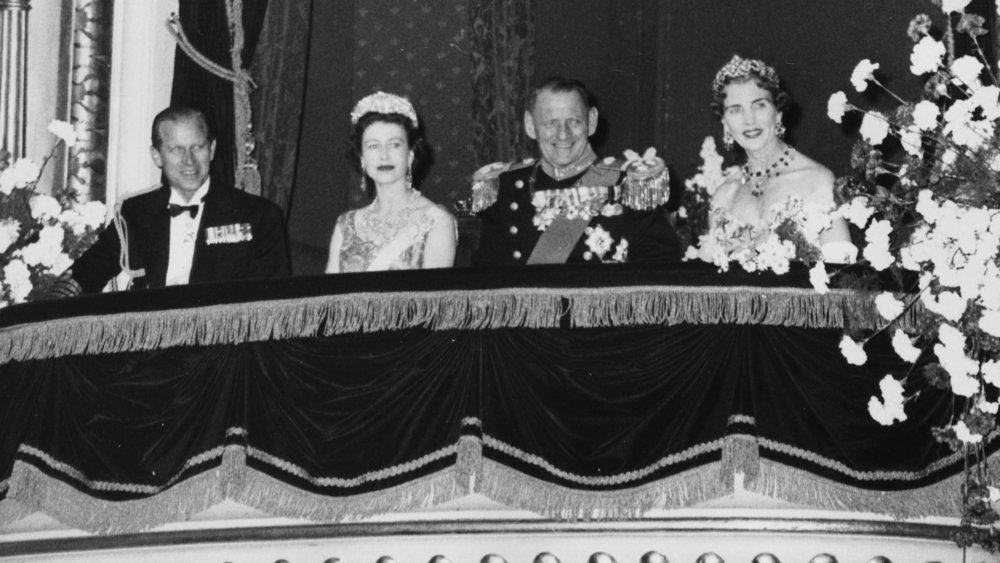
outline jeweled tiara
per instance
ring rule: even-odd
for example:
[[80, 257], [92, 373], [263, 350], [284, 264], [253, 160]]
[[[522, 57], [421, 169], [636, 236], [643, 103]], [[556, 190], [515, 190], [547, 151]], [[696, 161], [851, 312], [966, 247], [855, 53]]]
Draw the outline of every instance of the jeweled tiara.
[[380, 91], [362, 98], [355, 106], [351, 113], [351, 123], [356, 124], [359, 119], [365, 114], [370, 112], [385, 113], [383, 114], [395, 113], [403, 115], [412, 120], [414, 127], [418, 126], [418, 120], [413, 106], [407, 99], [397, 95]]
[[717, 95], [722, 89], [726, 82], [734, 78], [741, 78], [753, 74], [761, 78], [775, 88], [779, 88], [779, 79], [775, 69], [760, 60], [754, 59], [745, 59], [735, 54], [730, 61], [718, 71], [713, 82], [713, 90]]

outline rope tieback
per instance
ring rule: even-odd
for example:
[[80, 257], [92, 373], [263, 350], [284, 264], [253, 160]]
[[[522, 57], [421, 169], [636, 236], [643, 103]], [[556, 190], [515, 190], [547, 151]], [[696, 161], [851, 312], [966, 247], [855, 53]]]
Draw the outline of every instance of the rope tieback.
[[234, 142], [236, 149], [236, 163], [234, 171], [234, 181], [238, 188], [255, 195], [261, 195], [261, 180], [257, 163], [252, 154], [255, 149], [255, 143], [252, 132], [252, 110], [250, 102], [250, 91], [257, 86], [248, 71], [243, 68], [242, 53], [245, 38], [242, 20], [243, 0], [226, 0], [226, 8], [231, 44], [230, 52], [232, 68], [227, 68], [213, 61], [196, 49], [191, 43], [185, 33], [177, 15], [172, 13], [167, 22], [168, 31], [175, 39], [181, 50], [193, 61], [210, 73], [233, 84], [234, 116]]

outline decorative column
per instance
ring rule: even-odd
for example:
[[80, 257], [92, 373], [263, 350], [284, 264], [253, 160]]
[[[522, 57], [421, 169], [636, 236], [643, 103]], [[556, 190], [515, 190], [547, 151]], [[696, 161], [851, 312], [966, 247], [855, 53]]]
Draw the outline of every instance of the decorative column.
[[106, 197], [109, 124], [113, 13], [113, 0], [74, 0], [70, 119], [79, 134], [78, 143], [70, 149], [67, 165], [67, 187], [74, 189], [81, 201], [98, 200], [104, 201]]
[[10, 152], [14, 159], [25, 156], [26, 118], [27, 46], [27, 25], [30, 0], [0, 0], [0, 136], [0, 147]]

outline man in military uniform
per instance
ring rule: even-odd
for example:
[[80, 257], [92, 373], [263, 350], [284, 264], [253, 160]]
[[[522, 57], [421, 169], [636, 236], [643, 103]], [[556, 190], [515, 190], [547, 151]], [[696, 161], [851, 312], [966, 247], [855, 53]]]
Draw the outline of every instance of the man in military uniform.
[[663, 206], [669, 198], [669, 177], [665, 166], [652, 149], [642, 157], [630, 152], [625, 159], [598, 159], [588, 140], [597, 130], [598, 112], [587, 89], [579, 81], [556, 77], [545, 81], [534, 90], [524, 116], [525, 132], [538, 143], [540, 158], [512, 164], [496, 163], [480, 169], [473, 178], [473, 210], [478, 211], [482, 224], [479, 249], [473, 257], [473, 264], [480, 266], [583, 262], [654, 262], [679, 260], [682, 254], [679, 238], [667, 219]]

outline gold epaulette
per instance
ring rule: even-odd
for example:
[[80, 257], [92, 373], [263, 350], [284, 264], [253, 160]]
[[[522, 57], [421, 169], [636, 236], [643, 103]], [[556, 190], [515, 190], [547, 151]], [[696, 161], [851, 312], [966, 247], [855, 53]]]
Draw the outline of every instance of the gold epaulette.
[[499, 188], [499, 177], [501, 173], [526, 167], [535, 163], [534, 159], [527, 159], [516, 162], [495, 162], [482, 167], [473, 174], [471, 210], [476, 213], [489, 207], [496, 201]]
[[654, 151], [648, 150], [646, 154], [640, 157], [631, 151], [626, 151], [627, 158], [619, 158], [607, 157], [593, 166], [609, 173], [619, 174], [624, 171], [626, 176], [622, 181], [617, 198], [620, 203], [630, 208], [638, 210], [650, 210], [668, 202], [670, 198], [669, 173], [664, 161], [656, 155]]

